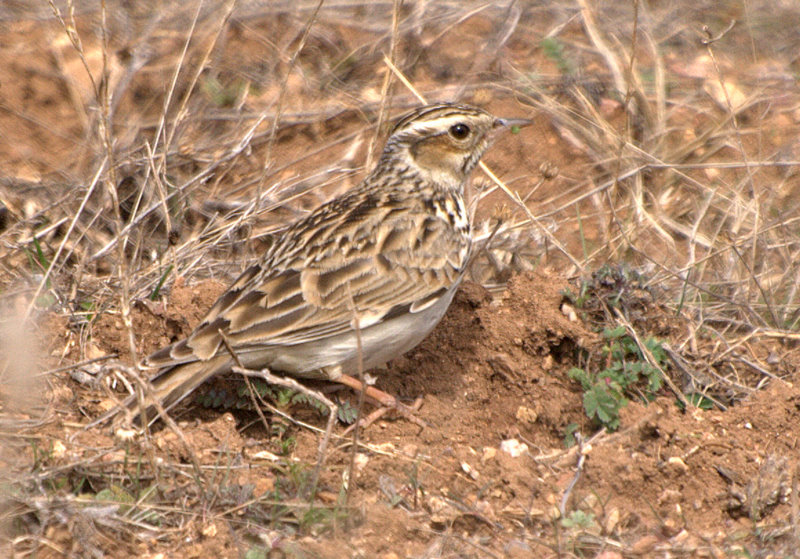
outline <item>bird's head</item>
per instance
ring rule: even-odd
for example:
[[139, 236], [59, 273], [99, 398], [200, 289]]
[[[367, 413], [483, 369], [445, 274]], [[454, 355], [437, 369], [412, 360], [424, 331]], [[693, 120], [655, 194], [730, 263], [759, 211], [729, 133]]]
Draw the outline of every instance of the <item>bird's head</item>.
[[[527, 123], [528, 121], [500, 119], [481, 109], [465, 105], [442, 103], [423, 107], [413, 111], [400, 118], [392, 129], [382, 157], [395, 163], [404, 164], [416, 170], [436, 183], [460, 188], [493, 140], [497, 130], [515, 124]], [[385, 165], [390, 162], [381, 162]]]

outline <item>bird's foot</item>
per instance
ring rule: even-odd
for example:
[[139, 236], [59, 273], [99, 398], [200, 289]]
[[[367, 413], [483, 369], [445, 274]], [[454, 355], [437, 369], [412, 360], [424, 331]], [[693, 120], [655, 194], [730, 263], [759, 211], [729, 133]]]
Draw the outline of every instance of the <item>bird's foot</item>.
[[[422, 398], [417, 398], [413, 404], [409, 406], [399, 402], [397, 398], [372, 386], [366, 385], [356, 378], [349, 375], [343, 374], [336, 381], [349, 387], [357, 391], [362, 391], [369, 398], [377, 402], [381, 407], [370, 414], [360, 422], [360, 427], [367, 427], [375, 421], [386, 414], [388, 411], [395, 410], [409, 421], [418, 425], [422, 428], [429, 426], [425, 421], [417, 417], [416, 413], [422, 405]], [[345, 435], [355, 428], [356, 424], [349, 426], [343, 434]]]

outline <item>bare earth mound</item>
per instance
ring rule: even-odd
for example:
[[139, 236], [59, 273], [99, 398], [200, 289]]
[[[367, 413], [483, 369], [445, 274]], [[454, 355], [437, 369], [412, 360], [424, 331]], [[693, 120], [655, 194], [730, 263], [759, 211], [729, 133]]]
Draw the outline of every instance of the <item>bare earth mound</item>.
[[[553, 547], [529, 538], [531, 533], [550, 534], [561, 521], [560, 507], [581, 511], [589, 518], [579, 528], [561, 529], [562, 546], [601, 550], [622, 533], [629, 547], [644, 556], [662, 549], [711, 552], [748, 533], [753, 521], [784, 527], [790, 516], [790, 457], [798, 455], [794, 429], [800, 419], [800, 391], [779, 380], [730, 411], [682, 411], [668, 392], [647, 406], [633, 402], [623, 409], [620, 432], [599, 435], [582, 447], [585, 459], [578, 474], [579, 447], [564, 448], [566, 426], [577, 423], [588, 436], [593, 430], [582, 409], [580, 385], [565, 374], [585, 352], [600, 351], [600, 337], [563, 311], [565, 282], [550, 272], [518, 275], [495, 300], [481, 287], [470, 283], [461, 290], [443, 322], [420, 347], [377, 373], [377, 386], [405, 399], [424, 398], [418, 417], [430, 425], [423, 429], [403, 419], [380, 420], [361, 434], [350, 500], [359, 505], [337, 520], [328, 520], [324, 542], [308, 535], [276, 546], [321, 557], [420, 557], [439, 549], [465, 557], [550, 555]], [[220, 412], [191, 401], [176, 413], [185, 443], [170, 429], [159, 429], [150, 440], [137, 438], [121, 447], [107, 429], [82, 430], [79, 425], [87, 421], [74, 410], [102, 411], [112, 404], [62, 373], [53, 384], [58, 418], [44, 430], [46, 445], [68, 450], [52, 454], [38, 467], [90, 472], [85, 483], [98, 491], [111, 489], [117, 499], [130, 494], [124, 457], [137, 455], [143, 459], [137, 483], [147, 486], [156, 481], [149, 465], [154, 458], [166, 472], [191, 472], [192, 459], [219, 479], [219, 486], [203, 495], [190, 475], [161, 487], [165, 501], [144, 501], [164, 512], [162, 522], [176, 522], [168, 507], [170, 498], [213, 507], [213, 513], [180, 518], [181, 536], [166, 547], [193, 556], [242, 554], [241, 528], [218, 507], [241, 508], [246, 522], [256, 521], [258, 507], [287, 496], [280, 491], [289, 468], [316, 461], [317, 434], [290, 424], [278, 437], [269, 437], [253, 411]], [[183, 336], [224, 286], [216, 281], [175, 286], [163, 305], [136, 305], [134, 318], [143, 351], [166, 342], [164, 332]], [[331, 511], [351, 457], [351, 437], [335, 438], [321, 481], [318, 506]], [[104, 351], [124, 353], [126, 343], [113, 319], [98, 322], [92, 338]], [[325, 423], [318, 413], [301, 405], [294, 414], [320, 427]], [[131, 543], [116, 551], [137, 555], [153, 550], [152, 545]], [[244, 386], [241, 379], [233, 377], [209, 383], [218, 390]], [[282, 455], [272, 463], [264, 459], [265, 448]], [[357, 398], [345, 390], [335, 395], [356, 404]], [[274, 513], [273, 521], [284, 522], [292, 515]]]

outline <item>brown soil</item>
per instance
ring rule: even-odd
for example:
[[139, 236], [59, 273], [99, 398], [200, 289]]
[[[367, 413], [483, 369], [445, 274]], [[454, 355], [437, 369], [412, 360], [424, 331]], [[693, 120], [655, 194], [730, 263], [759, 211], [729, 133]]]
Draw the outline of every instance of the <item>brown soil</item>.
[[[592, 512], [597, 536], [624, 536], [630, 547], [645, 557], [667, 547], [687, 550], [720, 549], [750, 532], [754, 518], [776, 523], [790, 517], [790, 466], [798, 456], [798, 440], [792, 433], [800, 418], [800, 391], [787, 382], [775, 382], [727, 412], [695, 410], [682, 414], [669, 392], [646, 406], [631, 402], [623, 411], [620, 431], [596, 436], [582, 448], [585, 461], [577, 474], [578, 448], [564, 449], [565, 428], [574, 422], [587, 437], [594, 431], [582, 410], [580, 385], [566, 377], [567, 370], [580, 362], [581, 352], [599, 352], [599, 337], [563, 312], [565, 281], [555, 273], [543, 271], [516, 276], [495, 300], [478, 284], [465, 284], [441, 325], [416, 349], [377, 373], [377, 386], [408, 401], [423, 398], [417, 417], [429, 425], [423, 429], [399, 417], [382, 419], [361, 433], [356, 475], [352, 482], [350, 502], [358, 505], [347, 521], [356, 525], [319, 538], [306, 536], [286, 545], [320, 557], [422, 557], [432, 549], [458, 550], [465, 557], [483, 557], [482, 547], [504, 557], [552, 555], [551, 542], [538, 544], [520, 535], [527, 531], [549, 532], [556, 521], [562, 496], [573, 481], [566, 509]], [[207, 409], [195, 402], [174, 413], [186, 442], [168, 429], [159, 430], [149, 441], [137, 439], [123, 450], [107, 429], [81, 430], [81, 411], [93, 418], [113, 405], [66, 377], [59, 377], [52, 385], [60, 420], [39, 432], [45, 440], [93, 450], [93, 459], [111, 465], [122, 462], [126, 453], [159, 456], [176, 464], [188, 464], [194, 454], [201, 466], [232, 465], [221, 491], [261, 497], [273, 490], [281, 471], [259, 458], [261, 449], [280, 449], [280, 443], [268, 437], [253, 411], [226, 412]], [[175, 285], [163, 308], [138, 304], [132, 313], [141, 352], [186, 333], [224, 285], [210, 280], [193, 286]], [[187, 556], [238, 556], [242, 545], [226, 518], [197, 514], [186, 520], [194, 525]], [[333, 505], [351, 458], [349, 438], [335, 437], [320, 484], [320, 504]], [[119, 321], [101, 316], [91, 335], [103, 352], [126, 353], [126, 344]], [[314, 464], [319, 439], [313, 432], [291, 428], [296, 443], [285, 460]], [[186, 548], [182, 541], [140, 544], [128, 549], [133, 554]], [[513, 456], [500, 448], [509, 439], [528, 446], [520, 456]], [[47, 463], [50, 468], [71, 462], [78, 456], [69, 450]], [[324, 423], [315, 412], [300, 407], [296, 415], [320, 426]], [[355, 405], [358, 399], [347, 391], [338, 395]], [[181, 487], [170, 487], [165, 496], [178, 498]], [[221, 386], [241, 385], [241, 379], [229, 378]]]
[[[95, 133], [97, 108], [80, 59], [58, 24], [19, 6], [13, 24], [0, 29], [0, 75], [0, 296], [0, 418], [3, 479], [2, 545], [20, 556], [382, 558], [483, 557], [792, 557], [800, 544], [798, 490], [800, 399], [796, 334], [764, 325], [760, 282], [740, 289], [725, 282], [744, 257], [730, 264], [730, 244], [707, 253], [709, 272], [723, 279], [701, 295], [728, 303], [752, 320], [735, 320], [681, 297], [695, 210], [705, 199], [693, 185], [740, 185], [741, 168], [687, 168], [679, 177], [656, 167], [644, 176], [648, 209], [671, 217], [660, 230], [641, 225], [630, 206], [606, 208], [626, 185], [594, 191], [610, 177], [595, 144], [576, 136], [540, 104], [533, 126], [500, 138], [484, 159], [521, 196], [567, 253], [582, 255], [584, 280], [605, 261], [647, 268], [658, 287], [622, 284], [619, 317], [605, 301], [579, 309], [564, 293], [579, 291], [576, 268], [538, 227], [525, 227], [482, 254], [442, 323], [420, 346], [375, 372], [376, 386], [410, 404], [420, 398], [419, 425], [391, 412], [360, 432], [356, 454], [345, 424], [336, 424], [312, 512], [306, 499], [324, 419], [311, 404], [292, 403], [256, 414], [238, 376], [215, 379], [172, 413], [178, 425], [123, 439], [105, 426], [86, 426], [125, 397], [131, 361], [186, 335], [241, 268], [255, 258], [289, 219], [358, 180], [373, 138], [391, 13], [372, 28], [325, 14], [281, 92], [282, 80], [309, 14], [234, 16], [195, 91], [183, 74], [173, 95], [192, 94], [161, 179], [178, 183], [218, 164], [183, 200], [169, 227], [163, 218], [142, 221], [124, 255], [130, 259], [131, 330], [121, 307], [116, 252], [96, 256], [115, 233], [110, 202], [100, 188], [89, 199], [92, 220], [80, 222], [35, 309], [36, 330], [19, 337], [20, 322], [43, 275], [32, 234], [52, 259], [91, 179], [107, 152]], [[447, 99], [470, 78], [459, 98], [506, 116], [530, 116], [542, 92], [530, 90], [529, 75], [556, 76], [562, 71], [554, 57], [545, 55], [538, 39], [558, 27], [591, 84], [610, 84], [600, 57], [581, 56], [588, 42], [579, 22], [533, 4], [525, 5], [510, 37], [490, 57], [480, 46], [501, 40], [510, 13], [487, 10], [405, 31], [399, 50], [417, 87]], [[142, 142], [156, 130], [188, 22], [165, 12], [143, 52], [135, 38], [149, 28], [144, 13], [128, 23], [113, 20], [111, 81], [121, 80], [134, 55], [149, 54], [115, 105], [114, 134], [120, 184], [140, 184], [149, 173]], [[686, 158], [692, 163], [736, 157], [798, 159], [798, 95], [780, 81], [798, 71], [794, 36], [749, 29], [755, 44], [786, 44], [739, 68], [743, 54], [730, 45], [718, 61], [743, 88], [758, 82], [765, 100], [739, 114], [740, 137], [713, 138]], [[648, 404], [632, 395], [615, 432], [600, 430], [584, 411], [584, 391], [568, 370], [604, 364], [602, 328], [619, 326], [622, 316], [644, 337], [662, 338], [680, 359], [667, 369], [675, 388], [688, 394], [706, 376], [717, 407], [682, 409], [672, 388], [660, 387]], [[675, 104], [663, 143], [680, 149], [727, 119], [727, 114], [705, 97]], [[664, 59], [676, 89], [695, 91], [710, 63], [684, 34], [669, 32]], [[796, 213], [800, 179], [795, 166], [751, 168], [777, 216]], [[756, 243], [762, 268], [743, 274], [766, 282], [785, 273], [775, 261], [794, 244], [789, 226], [784, 240]], [[527, 217], [497, 191], [482, 201], [477, 216], [483, 230]], [[618, 132], [628, 125], [617, 94], [586, 86], [591, 106]], [[270, 121], [258, 128], [250, 148], [227, 158], [261, 111], [272, 111], [281, 97], [286, 118], [270, 143]], [[240, 218], [235, 205], [278, 182], [286, 187], [243, 224], [218, 234], [215, 229]], [[88, 65], [98, 76], [103, 57], [92, 13], [77, 20]], [[221, 17], [209, 8], [202, 16], [186, 65], [199, 64]], [[785, 323], [794, 321], [793, 288], [765, 283], [768, 293], [787, 302]], [[358, 407], [357, 394], [310, 382], [340, 403]], [[551, 95], [567, 104], [573, 81], [552, 79]], [[708, 210], [713, 236], [734, 218]], [[154, 287], [172, 262], [178, 266], [153, 301]], [[397, 89], [394, 113], [417, 102]], [[730, 5], [718, 18], [744, 17]], [[648, 68], [654, 63], [648, 50], [636, 62]], [[336, 169], [328, 178], [313, 175], [322, 168]], [[663, 5], [651, 17], [668, 22]], [[39, 347], [23, 347], [20, 339], [37, 339]], [[145, 201], [158, 201], [159, 191], [151, 188]], [[747, 234], [725, 230], [723, 241]], [[545, 179], [542, 164], [560, 171]]]

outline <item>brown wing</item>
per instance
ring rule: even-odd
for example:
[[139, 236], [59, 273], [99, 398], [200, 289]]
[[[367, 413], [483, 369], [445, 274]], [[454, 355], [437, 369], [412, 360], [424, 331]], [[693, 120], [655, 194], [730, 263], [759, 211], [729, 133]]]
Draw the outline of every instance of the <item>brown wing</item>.
[[359, 327], [364, 328], [396, 313], [420, 311], [432, 304], [460, 279], [468, 257], [469, 234], [455, 231], [443, 215], [432, 214], [421, 202], [411, 199], [405, 204], [365, 198], [364, 203], [352, 206], [345, 214], [338, 208], [322, 208], [294, 226], [266, 257], [264, 264], [247, 269], [210, 310], [206, 318], [188, 338], [150, 356], [146, 364], [156, 366], [210, 359], [223, 350], [221, 330], [233, 347], [294, 345], [322, 339], [353, 329], [354, 308], [359, 318]]

